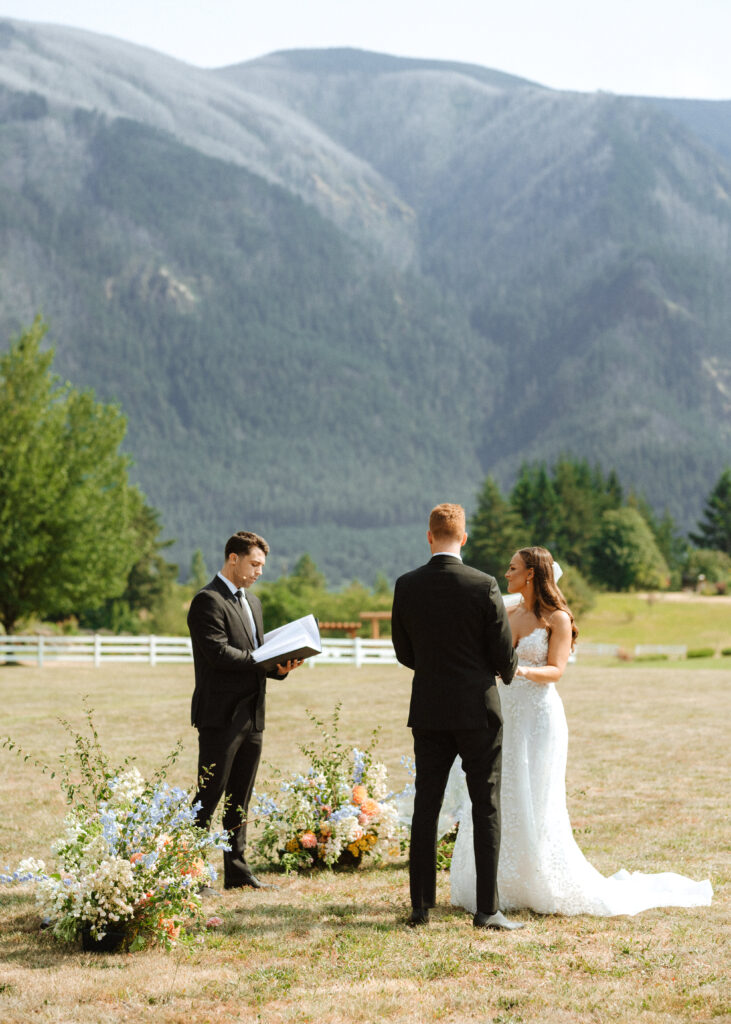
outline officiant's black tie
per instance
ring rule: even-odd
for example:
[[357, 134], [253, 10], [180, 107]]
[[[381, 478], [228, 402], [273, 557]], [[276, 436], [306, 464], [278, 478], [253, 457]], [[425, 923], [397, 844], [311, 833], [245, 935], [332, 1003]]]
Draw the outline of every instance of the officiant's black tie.
[[235, 595], [237, 599], [243, 607], [244, 613], [250, 625], [253, 640], [254, 648], [258, 648], [259, 644], [252, 610], [245, 596], [245, 591], [242, 589], [237, 589]]

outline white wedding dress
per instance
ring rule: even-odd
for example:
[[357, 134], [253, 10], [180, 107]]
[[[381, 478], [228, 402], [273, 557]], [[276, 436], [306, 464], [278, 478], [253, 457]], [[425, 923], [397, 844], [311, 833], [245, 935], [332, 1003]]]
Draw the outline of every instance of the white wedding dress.
[[[574, 840], [566, 805], [565, 784], [568, 732], [562, 701], [554, 684], [538, 684], [517, 676], [508, 687], [498, 682], [504, 719], [501, 800], [502, 829], [498, 876], [500, 907], [504, 910], [528, 909], [544, 914], [612, 916], [636, 914], [651, 907], [710, 905], [713, 891], [709, 881], [696, 882], [674, 873], [649, 874], [620, 872], [606, 879], [586, 859]], [[460, 824], [451, 866], [451, 903], [475, 913], [476, 887], [471, 808], [459, 760], [453, 768], [447, 788], [446, 803], [460, 801]], [[547, 664], [548, 633], [540, 627], [518, 642], [520, 662], [536, 666]]]

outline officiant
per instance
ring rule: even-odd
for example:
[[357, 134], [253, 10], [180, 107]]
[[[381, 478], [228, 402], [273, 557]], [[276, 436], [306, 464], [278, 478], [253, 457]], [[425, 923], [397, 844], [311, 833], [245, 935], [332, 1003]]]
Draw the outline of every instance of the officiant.
[[231, 850], [224, 853], [224, 888], [267, 888], [250, 869], [245, 857], [246, 817], [260, 759], [265, 718], [266, 677], [284, 679], [290, 671], [302, 664], [300, 660], [288, 661], [267, 672], [253, 659], [253, 652], [261, 644], [264, 633], [261, 603], [249, 590], [263, 572], [270, 546], [263, 538], [249, 531], [240, 531], [228, 539], [225, 548], [225, 559], [222, 569], [192, 600], [187, 619], [192, 642], [195, 674], [195, 687], [192, 700], [191, 721], [199, 736], [198, 787], [194, 803], [201, 802], [195, 821], [202, 827], [208, 827], [219, 802], [224, 796], [223, 827], [229, 833]]

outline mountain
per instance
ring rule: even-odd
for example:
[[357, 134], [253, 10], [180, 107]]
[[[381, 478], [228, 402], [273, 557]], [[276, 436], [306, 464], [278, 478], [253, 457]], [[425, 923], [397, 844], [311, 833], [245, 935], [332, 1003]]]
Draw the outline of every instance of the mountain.
[[601, 462], [689, 527], [728, 456], [731, 427], [729, 232], [731, 225], [731, 122], [725, 105], [562, 93], [482, 67], [342, 50], [284, 52], [230, 68], [204, 71], [130, 44], [70, 29], [1, 21], [0, 40], [0, 337], [7, 338], [40, 310], [49, 319], [58, 372], [124, 408], [135, 477], [164, 520], [182, 567], [199, 546], [213, 569], [227, 533], [248, 526], [268, 536], [275, 574], [308, 549], [332, 583], [398, 573], [423, 557], [426, 512], [438, 500], [472, 501], [488, 471], [508, 487], [520, 462], [571, 452]]

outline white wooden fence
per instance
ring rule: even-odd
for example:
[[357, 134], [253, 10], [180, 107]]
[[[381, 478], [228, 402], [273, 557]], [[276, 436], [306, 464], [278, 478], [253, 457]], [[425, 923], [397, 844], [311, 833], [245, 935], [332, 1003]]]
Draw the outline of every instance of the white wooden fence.
[[[0, 636], [0, 662], [33, 662], [40, 666], [50, 662], [69, 662], [99, 665], [110, 663], [144, 663], [150, 665], [193, 662], [190, 637], [155, 636], [112, 636], [96, 634], [80, 636]], [[322, 654], [308, 660], [307, 664], [312, 668], [319, 664], [348, 664], [358, 666], [369, 664], [397, 664], [392, 644], [389, 638], [375, 640], [356, 637], [344, 639], [324, 638]]]
[[[95, 634], [79, 636], [0, 636], [0, 662], [32, 662], [42, 666], [48, 662], [90, 663], [97, 666], [103, 663], [142, 663], [150, 665], [193, 662], [190, 637], [158, 636], [114, 636]], [[368, 639], [357, 637], [341, 639], [323, 638], [321, 654], [306, 661], [309, 667], [314, 668], [318, 664], [349, 664], [357, 667], [370, 664], [398, 664], [390, 638]], [[637, 656], [658, 654], [684, 658], [688, 652], [685, 645], [638, 645], [634, 647], [633, 654]], [[620, 647], [610, 644], [596, 644], [585, 642], [578, 645], [578, 655], [609, 657], [618, 657]]]

